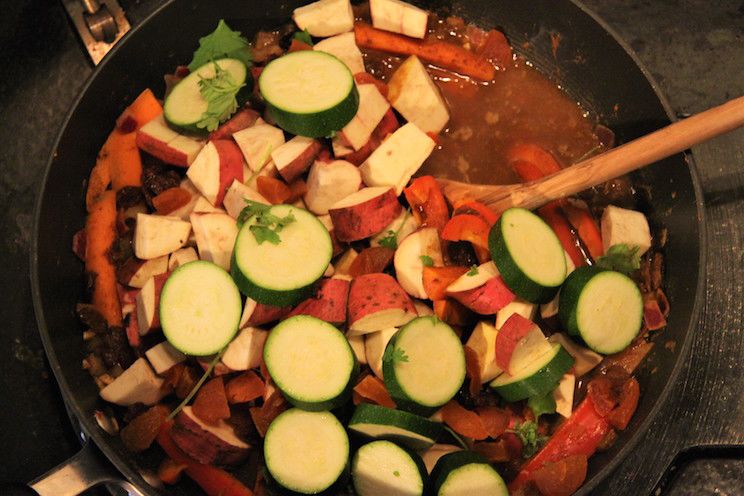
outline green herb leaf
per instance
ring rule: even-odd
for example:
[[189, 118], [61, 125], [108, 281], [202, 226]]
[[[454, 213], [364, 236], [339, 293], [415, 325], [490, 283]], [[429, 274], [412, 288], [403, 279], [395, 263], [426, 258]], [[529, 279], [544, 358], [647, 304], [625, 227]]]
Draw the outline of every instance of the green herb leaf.
[[388, 230], [385, 236], [379, 240], [379, 245], [386, 248], [393, 250], [397, 249], [397, 237], [396, 232], [392, 231], [393, 230]]
[[313, 43], [312, 38], [310, 34], [306, 28], [305, 30], [296, 32], [293, 35], [293, 39], [295, 39], [308, 45], [313, 46]]
[[529, 397], [527, 405], [532, 410], [536, 420], [539, 420], [539, 417], [544, 414], [551, 414], [556, 412], [556, 403], [552, 391], [543, 396], [539, 396]]
[[383, 355], [383, 362], [390, 362], [394, 363], [401, 362], [408, 362], [409, 359], [404, 350], [400, 348], [395, 348], [392, 346], [388, 346]]
[[471, 277], [476, 275], [479, 273], [478, 266], [476, 265], [472, 265], [470, 269], [466, 274], [466, 275]]
[[630, 246], [626, 244], [618, 244], [610, 247], [604, 256], [600, 257], [595, 261], [595, 265], [602, 268], [616, 271], [624, 274], [629, 275], [640, 268], [640, 250], [638, 246]]
[[434, 266], [434, 262], [432, 258], [430, 256], [426, 255], [421, 255], [420, 258], [422, 262], [425, 267], [432, 267]]
[[213, 32], [199, 40], [199, 47], [194, 53], [193, 58], [188, 67], [192, 72], [211, 61], [222, 58], [233, 58], [243, 61], [249, 68], [252, 64], [252, 53], [247, 40], [241, 36], [241, 32], [234, 31], [221, 19]]
[[527, 422], [515, 425], [514, 429], [509, 429], [508, 432], [511, 432], [517, 435], [522, 443], [522, 456], [526, 459], [532, 457], [544, 444], [549, 439], [545, 436], [539, 435], [536, 422], [530, 421], [525, 421]]
[[226, 346], [216, 354], [212, 359], [204, 373], [188, 394], [174, 410], [170, 412], [167, 418], [169, 420], [173, 419], [191, 400], [202, 386], [207, 379], [211, 374], [213, 370], [227, 349], [227, 346]]
[[208, 106], [201, 119], [196, 125], [199, 128], [205, 129], [209, 131], [214, 131], [221, 123], [225, 121], [236, 111], [238, 106], [236, 97], [238, 92], [246, 84], [237, 84], [234, 80], [229, 72], [223, 69], [216, 63], [214, 63], [215, 75], [210, 78], [201, 78], [198, 83], [201, 95], [207, 102]]
[[291, 211], [285, 217], [278, 217], [270, 212], [271, 206], [250, 200], [245, 199], [247, 205], [238, 216], [237, 221], [239, 228], [246, 222], [255, 216], [255, 223], [249, 227], [259, 245], [265, 242], [269, 242], [273, 244], [279, 244], [281, 240], [278, 234], [287, 225], [295, 221], [295, 217]]

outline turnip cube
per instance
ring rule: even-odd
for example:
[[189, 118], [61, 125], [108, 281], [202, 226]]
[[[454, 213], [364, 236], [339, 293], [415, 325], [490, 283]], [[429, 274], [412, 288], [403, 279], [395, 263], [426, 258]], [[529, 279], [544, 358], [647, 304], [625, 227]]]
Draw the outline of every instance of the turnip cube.
[[365, 71], [364, 63], [361, 52], [356, 44], [354, 33], [349, 32], [322, 40], [314, 45], [313, 50], [320, 51], [331, 54], [346, 64], [352, 73], [355, 74]]
[[186, 360], [186, 355], [185, 355], [176, 349], [167, 341], [163, 341], [146, 351], [145, 355], [153, 368], [158, 375], [160, 375], [167, 371], [175, 365]]
[[247, 205], [245, 200], [249, 200], [269, 205], [270, 202], [254, 189], [244, 184], [239, 181], [235, 180], [228, 189], [223, 200], [223, 205], [229, 215], [236, 219], [240, 213]]
[[393, 186], [397, 195], [401, 194], [403, 189], [413, 175], [430, 155], [436, 145], [433, 140], [414, 124], [409, 122], [398, 129], [383, 142], [367, 159], [360, 167], [363, 180], [369, 186]]
[[364, 146], [369, 140], [373, 132], [388, 110], [390, 105], [374, 84], [362, 84], [357, 86], [359, 94], [359, 106], [356, 114], [348, 124], [340, 131], [343, 138], [354, 150], [358, 150]]
[[167, 270], [172, 271], [180, 266], [190, 262], [198, 260], [198, 255], [193, 247], [184, 247], [172, 253], [168, 261]]
[[428, 13], [424, 10], [405, 2], [398, 0], [370, 0], [370, 10], [374, 28], [398, 33], [415, 38], [424, 38], [427, 30]]
[[222, 362], [232, 370], [237, 371], [248, 370], [259, 366], [261, 362], [264, 344], [268, 333], [264, 330], [256, 327], [248, 327], [241, 330], [229, 345], [222, 358]]
[[495, 346], [498, 329], [485, 322], [481, 321], [476, 326], [466, 344], [470, 348], [478, 355], [481, 375], [481, 383], [489, 382], [501, 374], [502, 370], [495, 362]]
[[621, 208], [610, 205], [606, 207], [601, 220], [601, 232], [603, 243], [603, 248], [606, 253], [611, 246], [621, 244], [625, 244], [631, 247], [638, 246], [639, 248], [638, 254], [642, 256], [651, 246], [651, 238], [650, 229], [646, 217], [640, 212]]
[[164, 380], [156, 376], [145, 358], [139, 358], [110, 384], [100, 391], [100, 396], [106, 401], [123, 406], [128, 406], [140, 403], [147, 405], [154, 405], [168, 393], [167, 389], [161, 387]]
[[157, 258], [169, 254], [185, 245], [188, 240], [191, 229], [191, 224], [175, 217], [153, 215], [141, 213], [137, 215], [134, 241], [135, 255], [139, 258], [145, 260]]
[[425, 67], [414, 54], [405, 60], [394, 73], [388, 84], [389, 91], [388, 98], [393, 107], [408, 121], [417, 125], [422, 131], [438, 134], [446, 125], [449, 120], [449, 114], [446, 103], [441, 95], [440, 91], [431, 78]]
[[190, 216], [196, 239], [197, 246], [201, 259], [213, 262], [226, 270], [230, 270], [230, 263], [233, 249], [238, 230], [235, 219], [224, 213], [195, 213]]
[[320, 0], [313, 3], [295, 9], [293, 13], [293, 19], [297, 25], [302, 30], [307, 30], [312, 36], [321, 37], [328, 37], [353, 30], [354, 16], [351, 5], [349, 0]]
[[248, 165], [252, 171], [257, 171], [270, 160], [271, 153], [285, 142], [283, 130], [268, 124], [256, 124], [256, 125], [234, 133], [233, 137], [240, 148]]

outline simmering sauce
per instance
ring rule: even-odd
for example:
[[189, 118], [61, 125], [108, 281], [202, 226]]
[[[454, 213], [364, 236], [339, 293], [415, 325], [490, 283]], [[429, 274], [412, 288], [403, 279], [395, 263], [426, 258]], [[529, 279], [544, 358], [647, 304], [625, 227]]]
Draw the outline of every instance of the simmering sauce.
[[[429, 66], [430, 72], [448, 104], [451, 118], [446, 128], [439, 136], [439, 145], [418, 173], [478, 183], [505, 184], [521, 182], [506, 161], [506, 153], [511, 145], [522, 142], [535, 144], [549, 151], [566, 167], [598, 147], [599, 141], [594, 132], [595, 123], [581, 107], [551, 81], [520, 57], [516, 57], [512, 65], [497, 72], [495, 79], [487, 83], [474, 82], [464, 77]], [[368, 72], [383, 80], [388, 80], [404, 58], [366, 49], [364, 56]], [[432, 21], [430, 36], [456, 43], [467, 43], [463, 25], [450, 19]]]

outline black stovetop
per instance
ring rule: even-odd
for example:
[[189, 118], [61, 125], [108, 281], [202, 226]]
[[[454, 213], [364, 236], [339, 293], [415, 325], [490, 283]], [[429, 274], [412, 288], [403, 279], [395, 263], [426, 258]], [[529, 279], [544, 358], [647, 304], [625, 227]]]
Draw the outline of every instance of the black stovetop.
[[[32, 208], [55, 136], [70, 106], [92, 69], [60, 2], [21, 0], [3, 3], [0, 18], [0, 256], [0, 291], [4, 302], [0, 308], [0, 481], [28, 481], [74, 454], [79, 445], [44, 357], [31, 306], [28, 254], [32, 227]], [[670, 495], [744, 494], [744, 350], [744, 285], [744, 128], [693, 149], [705, 193], [709, 235], [706, 302], [689, 358], [667, 405], [638, 446], [601, 490], [601, 494], [629, 494], [629, 487], [647, 487], [651, 478], [677, 457], [677, 474], [664, 492]], [[697, 112], [744, 93], [744, 3], [740, 0], [588, 0], [584, 3], [598, 13], [632, 45], [680, 115]], [[134, 0], [122, 2], [134, 26], [162, 0]]]

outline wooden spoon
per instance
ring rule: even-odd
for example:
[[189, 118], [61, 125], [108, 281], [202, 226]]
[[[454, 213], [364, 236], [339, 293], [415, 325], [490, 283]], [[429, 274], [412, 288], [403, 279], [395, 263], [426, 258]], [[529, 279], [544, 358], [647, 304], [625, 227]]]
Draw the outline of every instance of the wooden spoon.
[[683, 151], [695, 145], [744, 125], [744, 97], [739, 97], [723, 104], [667, 126], [616, 148], [568, 167], [554, 174], [529, 183], [506, 185], [481, 185], [443, 179], [439, 180], [448, 199], [454, 204], [462, 200], [478, 200], [498, 212], [514, 207], [533, 209], [552, 201], [574, 194]]

